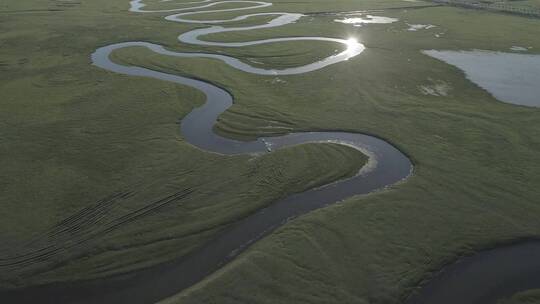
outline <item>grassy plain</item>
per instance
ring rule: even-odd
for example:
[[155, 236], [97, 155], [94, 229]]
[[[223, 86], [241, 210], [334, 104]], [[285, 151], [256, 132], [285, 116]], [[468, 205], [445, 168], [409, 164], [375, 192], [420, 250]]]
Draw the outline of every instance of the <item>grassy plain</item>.
[[[212, 36], [208, 39], [234, 41], [286, 36], [356, 37], [368, 47], [359, 57], [309, 74], [276, 78], [249, 75], [208, 59], [180, 60], [152, 54], [137, 47], [116, 52], [114, 60], [197, 76], [220, 84], [234, 92], [236, 104], [220, 118], [216, 130], [222, 134], [243, 138], [301, 130], [346, 130], [376, 134], [399, 146], [415, 162], [415, 176], [385, 192], [355, 198], [312, 213], [288, 223], [203, 282], [164, 302], [171, 303], [398, 303], [439, 268], [465, 254], [521, 238], [540, 236], [540, 137], [540, 110], [501, 103], [466, 79], [459, 70], [419, 53], [425, 49], [482, 49], [508, 51], [512, 45], [532, 46], [531, 52], [540, 53], [540, 20], [447, 7], [395, 9], [399, 7], [430, 4], [421, 2], [356, 0], [275, 2], [272, 8], [257, 10], [311, 13], [379, 8], [377, 14], [401, 19], [398, 23], [355, 27], [331, 21], [340, 17], [319, 14], [301, 19], [298, 23], [274, 29]], [[158, 81], [121, 76], [90, 67], [88, 56], [97, 46], [123, 41], [143, 40], [163, 44], [179, 50], [192, 51], [202, 49], [176, 44], [176, 35], [194, 26], [167, 23], [158, 15], [128, 14], [126, 1], [87, 1], [61, 11], [19, 11], [50, 7], [54, 1], [38, 1], [32, 6], [16, 0], [0, 3], [2, 12], [0, 41], [2, 108], [0, 123], [1, 185], [3, 252], [19, 247], [22, 240], [42, 234], [66, 217], [114, 192], [135, 192], [132, 196], [113, 204], [100, 223], [108, 223], [128, 214], [136, 219], [110, 233], [94, 235], [94, 226], [78, 229], [77, 237], [93, 236], [85, 246], [62, 251], [51, 259], [10, 273], [2, 271], [2, 286], [25, 285], [41, 282], [97, 277], [166, 260], [186, 253], [230, 223], [282, 195], [352, 173], [364, 160], [357, 153], [330, 145], [305, 145], [252, 160], [248, 156], [226, 157], [201, 152], [182, 141], [175, 122], [203, 100], [200, 92]], [[305, 63], [336, 49], [331, 45], [301, 43], [292, 47], [280, 45], [243, 49], [201, 48], [282, 66]], [[135, 211], [175, 192], [181, 198], [149, 215], [137, 217]], [[422, 87], [431, 87], [443, 83], [446, 90], [437, 96], [423, 93]], [[437, 25], [433, 29], [409, 32], [407, 23]], [[70, 240], [46, 238], [30, 245], [51, 242], [63, 247]], [[242, 22], [257, 24], [257, 19]]]
[[147, 40], [162, 32], [161, 39], [173, 43], [178, 30], [156, 17], [138, 19], [126, 13], [127, 1], [87, 1], [67, 7], [60, 1], [35, 1], [31, 7], [25, 1], [2, 2], [1, 67], [0, 159], [1, 247], [0, 286], [4, 288], [56, 281], [94, 278], [147, 266], [182, 256], [206, 241], [231, 223], [283, 196], [353, 174], [365, 163], [365, 157], [353, 150], [333, 145], [303, 145], [261, 157], [247, 156], [226, 157], [203, 152], [185, 143], [179, 133], [179, 120], [204, 100], [200, 91], [155, 80], [119, 76], [90, 65], [90, 54], [99, 46], [120, 41]]

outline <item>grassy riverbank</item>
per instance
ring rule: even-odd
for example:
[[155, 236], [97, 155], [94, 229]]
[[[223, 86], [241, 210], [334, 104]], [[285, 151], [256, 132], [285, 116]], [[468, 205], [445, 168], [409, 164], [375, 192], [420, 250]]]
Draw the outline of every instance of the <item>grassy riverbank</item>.
[[[513, 45], [532, 47], [531, 52], [540, 53], [539, 20], [445, 7], [414, 9], [387, 9], [373, 14], [399, 18], [400, 22], [359, 27], [332, 22], [338, 16], [313, 15], [286, 27], [226, 35], [213, 35], [210, 39], [247, 40], [284, 36], [357, 37], [368, 49], [355, 59], [308, 74], [275, 78], [249, 75], [207, 59], [178, 60], [134, 48], [117, 52], [114, 60], [188, 74], [219, 83], [235, 94], [236, 104], [222, 116], [216, 130], [225, 135], [243, 138], [301, 130], [347, 130], [374, 134], [392, 142], [414, 159], [416, 170], [414, 178], [387, 191], [356, 198], [294, 220], [257, 244], [224, 269], [168, 302], [205, 303], [398, 303], [430, 274], [457, 257], [511, 239], [540, 235], [539, 213], [540, 181], [540, 110], [501, 103], [465, 79], [459, 70], [419, 53], [424, 49], [483, 49], [507, 51]], [[64, 250], [55, 251], [48, 260], [0, 271], [2, 287], [97, 277], [178, 257], [208, 239], [227, 224], [286, 194], [353, 173], [365, 160], [356, 152], [331, 145], [305, 145], [258, 158], [224, 157], [202, 152], [181, 141], [176, 122], [203, 100], [197, 91], [163, 82], [116, 75], [90, 66], [88, 55], [98, 46], [123, 41], [151, 41], [191, 52], [200, 48], [176, 45], [176, 36], [194, 26], [169, 24], [158, 15], [127, 14], [127, 1], [83, 1], [78, 5], [65, 6], [65, 1], [35, 1], [31, 4], [10, 0], [1, 4], [3, 32], [0, 36], [1, 118], [0, 185], [2, 253], [32, 251], [51, 244]], [[280, 45], [242, 49], [203, 48], [257, 61], [286, 66], [309, 62], [336, 50], [331, 44], [302, 43], [293, 47]], [[321, 12], [404, 7], [430, 4], [421, 2], [389, 1], [276, 1], [274, 6], [259, 11]], [[72, 214], [80, 214], [83, 221], [71, 221], [75, 234], [56, 233], [66, 226], [57, 224]], [[430, 30], [409, 31], [407, 23], [437, 25]], [[84, 221], [91, 212], [81, 208], [98, 205], [105, 212]], [[125, 216], [130, 220], [112, 231], [102, 228]], [[113, 193], [131, 193], [115, 200], [98, 201]], [[172, 201], [162, 207], [158, 200], [174, 194]], [[140, 208], [155, 208], [153, 213], [141, 215]], [[82, 239], [90, 239], [80, 247], [68, 247]], [[32, 236], [38, 241], [19, 249]], [[257, 19], [242, 22], [257, 24]]]

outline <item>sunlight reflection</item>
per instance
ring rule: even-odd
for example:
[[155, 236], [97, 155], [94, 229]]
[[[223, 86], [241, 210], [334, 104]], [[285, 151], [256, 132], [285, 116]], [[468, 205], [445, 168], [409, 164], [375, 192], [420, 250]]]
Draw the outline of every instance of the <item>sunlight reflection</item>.
[[358, 43], [359, 43], [357, 39], [353, 37], [352, 37], [348, 39], [347, 40], [347, 45], [350, 49], [350, 47], [358, 45]]
[[344, 41], [347, 47], [347, 48], [345, 51], [347, 55], [350, 55], [351, 57], [355, 54], [357, 54], [361, 52], [364, 48], [364, 46], [360, 43], [359, 42], [357, 38], [351, 37]]

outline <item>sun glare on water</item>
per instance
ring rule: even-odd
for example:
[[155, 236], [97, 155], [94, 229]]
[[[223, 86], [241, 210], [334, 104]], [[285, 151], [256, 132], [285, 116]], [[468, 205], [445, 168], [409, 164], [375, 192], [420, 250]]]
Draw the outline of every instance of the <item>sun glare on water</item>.
[[352, 38], [347, 39], [347, 43], [348, 47], [352, 47], [358, 45], [358, 40], [356, 38], [350, 37]]
[[351, 37], [344, 41], [347, 47], [346, 52], [348, 56], [352, 57], [356, 55], [360, 52], [361, 52], [362, 45], [359, 43], [358, 39], [354, 38], [355, 37]]

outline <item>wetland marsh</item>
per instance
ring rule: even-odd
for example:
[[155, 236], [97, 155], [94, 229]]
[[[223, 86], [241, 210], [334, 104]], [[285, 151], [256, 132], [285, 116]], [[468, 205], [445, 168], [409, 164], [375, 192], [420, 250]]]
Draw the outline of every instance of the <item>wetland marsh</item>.
[[[6, 1], [0, 4], [1, 24], [6, 30], [0, 35], [1, 143], [0, 201], [3, 205], [2, 214], [0, 298], [27, 301], [43, 292], [41, 301], [56, 301], [58, 295], [89, 302], [114, 301], [113, 289], [141, 302], [199, 303], [401, 303], [414, 298], [446, 264], [500, 245], [539, 236], [540, 109], [512, 104], [500, 93], [515, 90], [512, 79], [528, 99], [519, 103], [534, 103], [535, 64], [523, 59], [538, 56], [540, 29], [538, 19], [438, 5], [430, 2], [352, 0], [287, 2], [205, 1], [196, 4], [179, 1], [131, 2], [123, 1]], [[235, 228], [245, 235], [253, 233], [248, 249], [239, 238], [240, 249], [227, 236], [222, 239], [233, 251], [228, 264], [188, 277], [177, 276], [173, 266], [189, 259]], [[246, 229], [243, 222], [265, 223], [266, 209], [318, 209], [286, 222], [278, 217], [269, 229]], [[428, 56], [424, 50], [434, 50], [432, 55], [471, 56], [480, 49], [502, 66], [467, 57], [468, 65]], [[342, 189], [327, 198], [316, 191], [345, 183], [361, 176], [350, 193]], [[526, 286], [532, 291], [503, 294], [500, 302], [534, 297], [534, 286]], [[386, 150], [396, 154], [398, 161], [372, 163], [374, 154]], [[299, 193], [314, 193], [300, 204], [288, 200]], [[484, 75], [501, 77], [494, 80], [510, 87], [482, 83]], [[91, 64], [103, 59], [96, 50], [104, 50], [112, 65]], [[129, 285], [148, 272], [151, 283]], [[484, 70], [479, 77], [467, 69], [477, 64]], [[215, 12], [191, 14], [193, 5]], [[185, 290], [173, 280], [193, 280]], [[89, 295], [76, 286], [98, 286]], [[393, 183], [408, 175], [414, 162], [414, 174], [403, 183]], [[378, 172], [385, 173], [368, 182]], [[250, 30], [223, 31], [227, 28]]]

